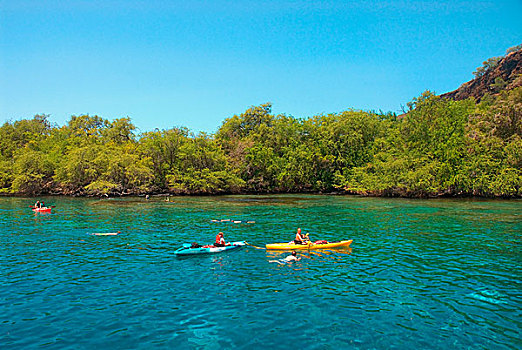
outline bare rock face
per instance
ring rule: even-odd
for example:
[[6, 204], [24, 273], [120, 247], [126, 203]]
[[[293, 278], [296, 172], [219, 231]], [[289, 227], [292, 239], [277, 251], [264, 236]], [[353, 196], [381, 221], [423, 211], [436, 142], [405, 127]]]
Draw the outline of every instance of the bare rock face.
[[441, 97], [457, 100], [461, 100], [473, 97], [478, 102], [487, 94], [494, 95], [504, 90], [510, 90], [522, 85], [522, 50], [518, 50], [510, 53], [501, 59], [495, 67], [487, 69], [484, 74], [474, 79], [463, 84], [456, 90], [442, 94]]

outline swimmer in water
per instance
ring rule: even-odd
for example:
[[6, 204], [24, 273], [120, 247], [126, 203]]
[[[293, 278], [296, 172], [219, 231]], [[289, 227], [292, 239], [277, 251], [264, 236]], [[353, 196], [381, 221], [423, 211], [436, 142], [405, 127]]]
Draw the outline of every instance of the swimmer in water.
[[291, 255], [289, 255], [283, 259], [277, 260], [271, 260], [268, 262], [274, 262], [282, 265], [283, 264], [295, 261], [298, 261], [302, 259], [299, 257], [297, 257], [297, 255], [296, 251], [292, 251]]

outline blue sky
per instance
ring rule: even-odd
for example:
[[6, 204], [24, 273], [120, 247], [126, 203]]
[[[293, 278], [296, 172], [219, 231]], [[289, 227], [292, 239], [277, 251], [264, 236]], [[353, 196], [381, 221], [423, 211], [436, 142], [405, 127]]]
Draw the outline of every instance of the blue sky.
[[190, 1], [76, 0], [50, 1], [0, 0], [0, 122], [29, 118], [38, 113], [50, 114], [51, 121], [63, 126], [71, 115], [89, 114], [111, 119], [129, 116], [140, 131], [185, 126], [194, 131], [215, 132], [225, 118], [241, 113], [251, 106], [269, 102], [273, 103], [273, 112], [300, 117], [339, 112], [350, 108], [399, 112], [402, 106], [427, 89], [440, 93], [453, 90], [472, 78], [472, 72], [489, 57], [503, 55], [507, 48], [522, 43], [522, 0], [447, 1], [443, 0], [340, 1], [268, 0], [246, 1]]

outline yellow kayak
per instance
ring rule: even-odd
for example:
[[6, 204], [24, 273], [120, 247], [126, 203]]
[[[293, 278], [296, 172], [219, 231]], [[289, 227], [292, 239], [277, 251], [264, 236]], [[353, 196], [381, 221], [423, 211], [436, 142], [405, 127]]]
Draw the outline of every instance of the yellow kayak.
[[289, 250], [318, 249], [341, 248], [348, 248], [353, 240], [345, 240], [343, 241], [336, 242], [318, 243], [308, 242], [308, 244], [304, 244], [286, 243], [282, 243], [266, 244], [266, 249]]

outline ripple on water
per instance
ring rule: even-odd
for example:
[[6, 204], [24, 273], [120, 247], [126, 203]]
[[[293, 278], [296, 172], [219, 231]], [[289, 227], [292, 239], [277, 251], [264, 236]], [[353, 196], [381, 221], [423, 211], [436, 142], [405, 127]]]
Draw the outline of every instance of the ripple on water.
[[[211, 198], [175, 198], [174, 203], [153, 200], [146, 202], [139, 198], [100, 200], [53, 197], [45, 200], [58, 206], [51, 215], [35, 215], [24, 210], [27, 200], [20, 198], [0, 198], [0, 254], [2, 258], [0, 286], [0, 342], [14, 349], [40, 348], [186, 348], [303, 348], [307, 349], [348, 348], [366, 349], [394, 347], [404, 349], [431, 348], [519, 348], [522, 322], [520, 287], [520, 201], [413, 201], [397, 199], [290, 195], [286, 196], [230, 196]], [[301, 261], [285, 264], [269, 263], [290, 254], [248, 247], [221, 255], [176, 259], [172, 252], [183, 242], [210, 243], [218, 231], [224, 231], [228, 240], [245, 240], [257, 246], [291, 239], [298, 226], [315, 238], [332, 240], [355, 239], [350, 250], [300, 251]], [[213, 219], [255, 220], [255, 224], [214, 223]], [[122, 231], [118, 236], [93, 236], [88, 233]]]

